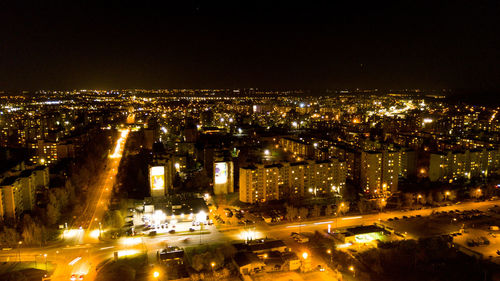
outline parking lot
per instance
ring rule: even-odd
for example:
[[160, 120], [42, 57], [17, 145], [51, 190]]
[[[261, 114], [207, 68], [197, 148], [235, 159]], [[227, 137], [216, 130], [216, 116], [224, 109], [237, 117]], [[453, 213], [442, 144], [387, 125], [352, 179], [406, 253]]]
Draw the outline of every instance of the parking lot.
[[220, 227], [231, 226], [247, 226], [255, 224], [256, 221], [254, 216], [247, 211], [248, 210], [237, 209], [233, 207], [224, 206], [220, 206], [219, 208], [213, 209], [210, 215], [214, 223]]
[[404, 216], [396, 218], [391, 218], [386, 221], [380, 221], [385, 225], [392, 227], [399, 233], [406, 234], [408, 238], [418, 238], [442, 235], [450, 236], [453, 240], [453, 242], [464, 248], [470, 250], [468, 254], [480, 256], [498, 263], [500, 263], [500, 231], [497, 227], [500, 223], [500, 216], [496, 210], [491, 209], [487, 211], [472, 210], [462, 211], [455, 210], [446, 212], [436, 212], [427, 217]]
[[461, 211], [457, 210], [451, 210], [449, 211], [434, 212], [429, 216], [405, 216], [390, 218], [385, 221], [380, 221], [385, 225], [389, 226], [398, 232], [412, 237], [413, 238], [420, 238], [441, 235], [447, 235], [452, 234], [457, 237], [456, 233], [460, 233], [462, 229], [474, 228], [480, 225], [489, 224], [491, 220], [495, 220], [493, 214], [476, 210]]

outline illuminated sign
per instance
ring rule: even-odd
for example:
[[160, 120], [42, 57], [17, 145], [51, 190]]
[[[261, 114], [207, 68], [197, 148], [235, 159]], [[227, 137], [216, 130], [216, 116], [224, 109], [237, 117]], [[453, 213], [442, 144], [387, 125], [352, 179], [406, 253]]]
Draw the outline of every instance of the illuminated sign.
[[228, 174], [227, 163], [222, 162], [220, 163], [216, 163], [215, 166], [215, 184], [222, 184], [226, 183], [228, 178]]
[[164, 184], [164, 168], [165, 167], [161, 166], [150, 167], [150, 175], [151, 189], [154, 190], [160, 190], [164, 189], [165, 185]]

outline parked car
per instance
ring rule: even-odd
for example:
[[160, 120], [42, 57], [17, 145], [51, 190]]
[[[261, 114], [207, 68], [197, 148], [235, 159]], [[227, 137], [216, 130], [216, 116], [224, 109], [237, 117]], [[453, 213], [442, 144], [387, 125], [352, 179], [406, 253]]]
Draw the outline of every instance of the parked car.
[[302, 244], [302, 243], [306, 243], [309, 242], [309, 238], [301, 234], [297, 234], [299, 235], [293, 236], [293, 237], [295, 241]]
[[487, 245], [491, 244], [490, 243], [490, 241], [485, 237], [483, 236], [479, 238], [482, 240], [482, 244]]

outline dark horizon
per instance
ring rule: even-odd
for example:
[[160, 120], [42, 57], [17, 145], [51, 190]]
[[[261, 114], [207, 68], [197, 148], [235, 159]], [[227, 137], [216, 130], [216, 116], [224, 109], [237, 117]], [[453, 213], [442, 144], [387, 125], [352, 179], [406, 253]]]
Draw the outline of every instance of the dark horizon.
[[60, 5], [46, 3], [29, 6], [0, 4], [0, 19], [3, 41], [0, 45], [0, 89], [46, 89], [207, 88], [221, 88], [356, 89], [446, 89], [461, 96], [495, 98], [500, 89], [500, 71], [498, 51], [500, 30], [495, 15], [499, 10], [498, 4], [489, 2], [475, 3], [460, 1], [450, 4], [425, 3], [363, 4], [302, 5], [287, 2], [246, 4], [208, 3], [201, 1], [191, 1], [182, 5], [167, 5], [128, 3], [119, 2], [103, 5], [71, 3]]

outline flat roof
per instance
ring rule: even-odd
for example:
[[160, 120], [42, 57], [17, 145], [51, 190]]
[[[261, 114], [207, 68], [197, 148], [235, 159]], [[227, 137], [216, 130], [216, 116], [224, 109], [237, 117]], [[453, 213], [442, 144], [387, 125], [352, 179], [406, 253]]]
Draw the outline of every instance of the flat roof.
[[360, 226], [349, 228], [346, 229], [348, 233], [353, 234], [351, 235], [368, 234], [366, 233], [380, 232], [384, 231], [384, 229], [374, 225], [369, 225], [367, 226]]

